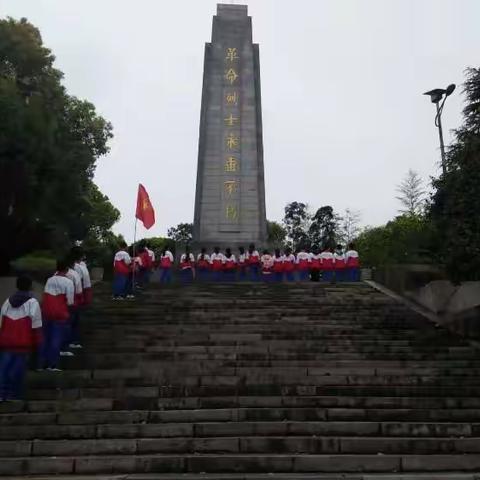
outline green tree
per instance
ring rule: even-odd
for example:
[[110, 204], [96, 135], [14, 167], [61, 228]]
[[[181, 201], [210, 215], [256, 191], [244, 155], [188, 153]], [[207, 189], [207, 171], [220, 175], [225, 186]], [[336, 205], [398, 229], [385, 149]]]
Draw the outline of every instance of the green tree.
[[167, 232], [168, 238], [172, 239], [176, 243], [184, 245], [187, 245], [191, 243], [193, 236], [193, 223], [181, 223], [174, 227], [169, 228]]
[[[30, 251], [44, 248], [57, 250], [68, 247], [73, 240], [81, 240], [98, 226], [91, 224], [97, 217], [94, 212], [98, 202], [91, 199], [95, 194], [92, 179], [97, 159], [108, 152], [107, 142], [112, 136], [112, 126], [97, 114], [93, 105], [68, 95], [61, 83], [63, 74], [53, 66], [54, 56], [43, 44], [40, 32], [25, 19], [18, 21], [7, 19], [0, 21], [0, 176], [2, 180], [2, 188], [0, 192], [0, 218], [3, 234], [0, 238], [0, 270], [4, 270], [10, 259]], [[105, 217], [102, 217], [98, 230], [105, 230]]]
[[342, 243], [346, 246], [350, 243], [359, 235], [361, 230], [360, 227], [361, 213], [358, 211], [350, 208], [346, 208], [342, 217], [338, 217], [337, 233], [337, 241]]
[[283, 221], [287, 235], [288, 244], [294, 249], [302, 248], [308, 244], [308, 231], [310, 219], [307, 206], [305, 203], [297, 202], [293, 202], [285, 205], [285, 213]]
[[430, 251], [432, 238], [432, 231], [430, 222], [424, 216], [406, 215], [397, 217], [383, 226], [366, 228], [356, 239], [355, 243], [360, 255], [363, 265], [371, 267], [379, 267], [392, 264], [413, 263], [431, 263], [433, 259]]
[[423, 187], [423, 181], [416, 171], [409, 169], [403, 181], [397, 186], [397, 191], [400, 195], [396, 197], [400, 202], [403, 208], [399, 210], [401, 214], [418, 215], [422, 214], [424, 212], [425, 204], [425, 197], [426, 193]]
[[327, 247], [334, 248], [336, 244], [336, 240], [338, 225], [338, 218], [335, 214], [331, 206], [323, 206], [318, 209], [313, 217], [312, 217], [310, 226], [308, 232], [309, 244], [312, 246], [317, 246], [323, 248]]
[[267, 220], [267, 225], [268, 243], [273, 246], [278, 247], [283, 247], [287, 234], [285, 229], [279, 222], [271, 221]]
[[463, 124], [455, 133], [455, 141], [450, 147], [447, 153], [446, 173], [432, 183], [435, 189], [429, 212], [430, 217], [433, 222], [436, 234], [435, 250], [441, 260], [445, 262], [450, 276], [454, 281], [471, 280], [480, 280], [480, 122], [480, 68], [469, 68], [466, 72], [466, 79], [463, 90], [466, 97], [466, 105], [463, 111]]

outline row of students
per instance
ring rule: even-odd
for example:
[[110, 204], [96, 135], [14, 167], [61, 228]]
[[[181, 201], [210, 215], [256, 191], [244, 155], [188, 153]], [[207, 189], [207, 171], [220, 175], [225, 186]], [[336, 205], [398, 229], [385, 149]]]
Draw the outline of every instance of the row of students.
[[32, 279], [22, 275], [16, 281], [17, 291], [2, 304], [0, 315], [0, 401], [15, 400], [22, 398], [23, 385], [29, 358], [32, 352], [37, 352], [37, 370], [59, 371], [59, 360], [61, 356], [74, 356], [71, 350], [81, 348], [78, 330], [81, 310], [92, 301], [92, 287], [89, 273], [80, 248], [74, 248], [68, 260], [58, 260], [56, 272], [46, 282], [41, 304], [34, 298], [32, 291]]
[[[334, 278], [338, 281], [356, 281], [360, 280], [359, 271], [359, 256], [353, 245], [349, 245], [348, 250], [344, 253], [341, 244], [333, 251], [328, 247], [321, 252], [315, 248], [313, 252], [299, 251], [296, 256], [289, 248], [282, 254], [278, 248], [272, 256], [266, 249], [261, 256], [252, 243], [247, 252], [241, 246], [236, 257], [228, 247], [223, 254], [217, 246], [210, 256], [204, 247], [196, 259], [188, 248], [180, 258], [180, 274], [182, 281], [186, 283], [191, 282], [196, 275], [200, 281], [212, 280], [217, 281], [234, 281], [237, 277], [241, 280], [257, 280], [262, 276], [265, 280], [273, 279], [277, 281], [310, 280], [319, 280], [320, 274], [323, 280], [330, 281]], [[173, 254], [168, 250], [163, 250], [159, 263], [161, 284], [171, 282], [171, 274], [174, 261]]]

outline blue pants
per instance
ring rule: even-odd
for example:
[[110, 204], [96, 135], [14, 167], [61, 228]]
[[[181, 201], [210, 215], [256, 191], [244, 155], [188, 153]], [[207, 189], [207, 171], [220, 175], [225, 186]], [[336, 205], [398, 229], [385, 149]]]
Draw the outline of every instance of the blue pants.
[[163, 284], [171, 283], [172, 279], [172, 275], [171, 268], [160, 268], [160, 283], [165, 283]]
[[335, 281], [340, 282], [342, 282], [346, 280], [346, 272], [343, 268], [342, 270], [335, 270]]
[[247, 279], [247, 268], [243, 266], [239, 268], [238, 280], [241, 281], [246, 281]]
[[225, 271], [223, 275], [223, 278], [225, 282], [234, 282], [236, 278], [236, 271], [234, 270], [230, 271]]
[[193, 282], [193, 270], [190, 268], [185, 268], [187, 269], [182, 269], [180, 272], [180, 278], [182, 283], [184, 284], [188, 284]]
[[260, 274], [260, 270], [259, 265], [250, 265], [249, 268], [249, 274], [250, 280], [254, 282], [259, 281], [260, 277], [259, 272]]
[[290, 271], [285, 273], [285, 278], [287, 282], [294, 282], [295, 280], [295, 273], [294, 271]]
[[309, 281], [310, 277], [309, 270], [300, 270], [298, 273], [298, 274], [299, 281], [306, 282], [304, 281]]
[[283, 272], [276, 272], [273, 274], [274, 280], [274, 281], [279, 283], [283, 281]]
[[356, 267], [354, 268], [348, 268], [346, 272], [346, 276], [349, 282], [359, 282], [360, 280], [360, 269]]
[[197, 271], [197, 277], [199, 282], [208, 282], [209, 280], [209, 273], [210, 273], [208, 268], [198, 268]]
[[68, 332], [68, 326], [66, 323], [46, 320], [44, 323], [43, 332], [43, 342], [39, 351], [38, 362], [38, 367], [43, 368], [47, 367], [52, 368], [57, 368], [59, 363], [60, 352], [65, 341], [66, 335]]
[[325, 281], [329, 282], [333, 281], [334, 275], [334, 271], [328, 270], [322, 272], [322, 280]]
[[267, 283], [271, 283], [275, 280], [274, 275], [273, 273], [263, 273], [262, 271], [262, 280]]
[[71, 313], [70, 318], [68, 322], [64, 324], [64, 338], [63, 343], [61, 347], [62, 351], [68, 350], [68, 346], [72, 343], [79, 343], [79, 331], [80, 313], [79, 308], [75, 308]]
[[23, 392], [23, 388], [28, 358], [28, 354], [8, 351], [2, 351], [0, 354], [0, 399], [9, 400], [16, 400], [21, 399]]
[[114, 276], [113, 283], [113, 295], [117, 297], [117, 296], [124, 297], [127, 295], [129, 279], [128, 275], [119, 274], [115, 274]]

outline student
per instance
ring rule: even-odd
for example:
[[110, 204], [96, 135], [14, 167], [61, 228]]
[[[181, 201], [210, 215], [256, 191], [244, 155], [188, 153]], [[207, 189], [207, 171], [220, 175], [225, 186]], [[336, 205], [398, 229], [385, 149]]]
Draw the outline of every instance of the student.
[[160, 283], [170, 283], [172, 280], [172, 267], [174, 262], [174, 258], [172, 253], [169, 249], [165, 247], [160, 257]]
[[334, 277], [334, 269], [335, 261], [333, 253], [331, 252], [331, 248], [327, 247], [326, 246], [320, 255], [321, 262], [322, 280], [332, 282]]
[[57, 270], [55, 274], [47, 280], [44, 290], [42, 302], [42, 314], [44, 322], [43, 335], [43, 342], [40, 351], [38, 361], [38, 367], [40, 370], [46, 368], [51, 371], [59, 371], [58, 364], [60, 356], [60, 352], [66, 336], [68, 323], [71, 313], [70, 309], [74, 306], [75, 288], [73, 282], [66, 276], [69, 270], [68, 261], [57, 261]]
[[31, 291], [32, 287], [32, 280], [25, 276], [19, 276], [16, 281], [17, 291], [5, 301], [1, 309], [0, 318], [0, 401], [15, 400], [21, 399], [29, 354], [41, 344], [42, 320], [40, 305], [37, 300], [33, 298]]
[[224, 276], [224, 280], [227, 282], [231, 282], [235, 281], [236, 267], [236, 260], [235, 255], [231, 252], [231, 248], [227, 248], [225, 252], [225, 262], [223, 266]]
[[264, 250], [262, 255], [260, 259], [262, 275], [263, 280], [268, 283], [272, 281], [273, 277], [274, 257], [270, 254], [268, 250]]
[[181, 255], [180, 260], [180, 275], [182, 284], [192, 283], [194, 278], [194, 266], [195, 262], [194, 255], [190, 251], [189, 247], [186, 246], [185, 253]]
[[335, 250], [334, 255], [335, 279], [338, 283], [346, 280], [345, 276], [346, 272], [346, 267], [345, 256], [342, 245], [338, 244]]
[[140, 260], [138, 270], [137, 281], [140, 286], [143, 287], [149, 283], [150, 277], [150, 273], [152, 269], [153, 264], [152, 259], [149, 253], [149, 251], [145, 243], [142, 243], [139, 248], [140, 248], [138, 256]]
[[78, 348], [82, 348], [82, 347], [79, 341], [79, 333], [80, 309], [84, 303], [83, 290], [81, 276], [75, 269], [75, 261], [72, 256], [67, 259], [69, 269], [65, 275], [74, 283], [74, 304], [70, 310], [70, 318], [66, 325], [64, 344], [61, 352], [60, 353], [61, 356], [75, 356], [69, 349]]
[[311, 257], [310, 253], [306, 252], [306, 249], [302, 247], [300, 251], [297, 255], [296, 264], [297, 264], [298, 276], [300, 281], [307, 281], [311, 278], [309, 277], [310, 271]]
[[282, 282], [283, 280], [284, 268], [284, 255], [281, 254], [280, 249], [275, 249], [275, 254], [273, 260], [273, 278], [275, 282]]
[[314, 246], [310, 255], [311, 260], [310, 265], [310, 272], [311, 280], [317, 282], [319, 281], [320, 275], [321, 260], [319, 248], [318, 246]]
[[250, 244], [247, 255], [247, 263], [249, 271], [250, 281], [259, 281], [260, 263], [260, 256], [258, 252], [255, 248], [255, 244]]
[[85, 257], [84, 253], [82, 249], [78, 247], [74, 247], [71, 251], [71, 256], [74, 261], [74, 270], [80, 275], [82, 284], [83, 294], [83, 305], [87, 306], [91, 304], [93, 295], [92, 289], [92, 285], [89, 272], [87, 266], [85, 262]]
[[239, 280], [241, 281], [245, 281], [247, 276], [247, 255], [246, 255], [244, 247], [239, 247], [238, 266]]
[[352, 242], [351, 244], [349, 244], [347, 252], [345, 253], [346, 273], [347, 280], [352, 282], [356, 282], [360, 281], [360, 270], [359, 253], [355, 250], [355, 246]]
[[223, 267], [225, 263], [225, 259], [224, 255], [220, 252], [220, 248], [215, 246], [214, 252], [210, 257], [210, 263], [212, 272], [213, 280], [219, 283], [222, 279], [222, 275]]
[[150, 278], [155, 266], [155, 262], [156, 260], [154, 251], [150, 249], [148, 243], [145, 245], [145, 249], [148, 255], [149, 259], [148, 264], [149, 262], [149, 270], [147, 273], [147, 284], [150, 280]]
[[295, 272], [296, 258], [294, 254], [292, 252], [291, 248], [287, 248], [285, 251], [284, 260], [284, 265], [285, 279], [287, 282], [291, 282], [295, 281]]
[[129, 286], [130, 274], [132, 267], [132, 260], [127, 250], [127, 245], [123, 240], [120, 244], [120, 250], [114, 255], [114, 268], [113, 291], [113, 300], [122, 300], [129, 296]]
[[210, 265], [210, 256], [206, 252], [206, 248], [202, 247], [201, 252], [197, 257], [197, 269], [198, 277], [199, 281], [203, 282], [208, 281], [209, 277]]

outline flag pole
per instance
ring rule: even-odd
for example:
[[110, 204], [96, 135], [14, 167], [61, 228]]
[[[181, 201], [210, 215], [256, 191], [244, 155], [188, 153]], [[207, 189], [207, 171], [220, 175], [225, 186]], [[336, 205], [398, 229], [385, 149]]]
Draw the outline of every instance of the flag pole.
[[133, 261], [132, 280], [132, 294], [134, 293], [135, 289], [135, 272], [136, 264], [135, 266], [136, 246], [136, 242], [137, 228], [138, 218], [135, 218], [134, 234], [133, 247], [132, 256], [133, 254], [132, 263]]

